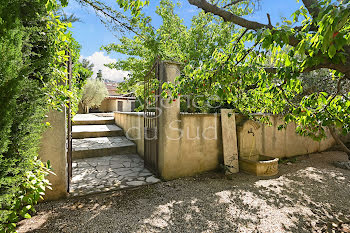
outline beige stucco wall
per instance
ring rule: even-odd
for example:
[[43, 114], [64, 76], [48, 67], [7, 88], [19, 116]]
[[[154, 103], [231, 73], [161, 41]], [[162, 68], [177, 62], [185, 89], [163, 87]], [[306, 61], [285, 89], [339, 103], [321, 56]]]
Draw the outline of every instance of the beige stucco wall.
[[[171, 127], [167, 129], [168, 140], [158, 140], [163, 148], [163, 152], [170, 156], [165, 156], [161, 162], [162, 175], [164, 179], [172, 179], [180, 177], [189, 176], [199, 173], [216, 169], [223, 160], [223, 152], [220, 114], [197, 114], [179, 113], [177, 121], [170, 122]], [[236, 115], [237, 133], [239, 156], [245, 157], [259, 154], [274, 157], [289, 157], [322, 151], [327, 149], [334, 145], [334, 140], [330, 137], [319, 142], [313, 140], [309, 138], [300, 136], [295, 133], [295, 124], [289, 124], [286, 130], [279, 131], [277, 127], [283, 122], [278, 116], [271, 116], [272, 126], [266, 125], [248, 120], [246, 122], [242, 116]], [[143, 113], [127, 113], [115, 112], [115, 120], [118, 125], [133, 138], [137, 146], [138, 153], [142, 156], [144, 155], [143, 118]]]
[[[158, 170], [161, 177], [166, 180], [192, 175], [217, 168], [223, 158], [223, 153], [221, 117], [219, 114], [188, 114], [180, 113], [180, 102], [178, 98], [171, 101], [160, 98], [159, 110], [160, 115], [157, 119], [158, 125]], [[271, 116], [272, 126], [263, 125], [252, 121], [245, 121], [242, 116], [236, 115], [235, 120], [237, 128], [238, 152], [240, 156], [245, 156], [264, 155], [278, 157], [286, 157], [310, 153], [327, 149], [334, 144], [333, 139], [327, 139], [321, 142], [316, 142], [308, 138], [298, 136], [295, 132], [295, 124], [290, 124], [286, 130], [278, 131], [277, 128], [282, 122], [277, 116]], [[137, 145], [140, 155], [144, 155], [143, 147], [144, 147], [143, 141], [144, 127], [142, 114], [135, 114], [116, 112], [115, 117], [116, 124], [123, 128], [129, 138], [133, 139]], [[174, 83], [176, 77], [180, 76], [180, 64], [172, 61], [161, 61], [158, 65], [158, 69], [159, 79], [161, 83], [166, 82]]]
[[134, 112], [115, 112], [114, 115], [116, 125], [117, 125], [123, 129], [126, 136], [133, 141], [134, 141], [137, 146], [137, 150], [138, 154], [142, 157], [144, 156], [144, 124], [143, 111], [142, 113]]
[[136, 101], [132, 100], [123, 100], [123, 112], [130, 112], [132, 111], [131, 107], [131, 103]]
[[192, 114], [180, 113], [180, 123], [181, 137], [179, 142], [180, 150], [180, 155], [171, 167], [173, 171], [174, 177], [179, 176], [190, 176], [199, 173], [216, 169], [223, 158], [223, 152], [221, 126], [220, 116], [213, 114]]
[[99, 108], [100, 111], [103, 112], [111, 112], [118, 111], [118, 101], [124, 102], [123, 103], [123, 107], [122, 112], [130, 112], [132, 111], [131, 107], [131, 103], [134, 102], [135, 102], [135, 100], [131, 100], [115, 99], [104, 99], [101, 104]]
[[[191, 114], [181, 113], [180, 116], [179, 127], [173, 128], [171, 131], [179, 133], [180, 137], [178, 138], [170, 138], [170, 141], [176, 142], [176, 144], [168, 143], [167, 151], [179, 151], [179, 157], [168, 157], [164, 165], [167, 172], [167, 179], [189, 176], [199, 173], [216, 169], [222, 159], [222, 141], [220, 116], [212, 114]], [[144, 130], [143, 113], [123, 112], [115, 112], [114, 115], [116, 124], [123, 129], [127, 136], [136, 143], [138, 153], [142, 158], [144, 155]], [[173, 144], [177, 147], [172, 147]]]
[[100, 111], [103, 112], [110, 112], [117, 111], [117, 101], [113, 99], [104, 99], [101, 104], [99, 108]]
[[264, 124], [257, 123], [251, 120], [246, 121], [243, 125], [237, 128], [238, 134], [239, 153], [241, 157], [247, 157], [257, 155], [264, 155], [278, 158], [289, 157], [323, 151], [333, 146], [335, 142], [329, 133], [327, 138], [320, 141], [314, 141], [313, 139], [295, 134], [296, 126], [293, 122], [287, 125], [286, 129], [278, 130], [279, 125], [283, 124], [283, 118], [276, 116], [271, 116], [270, 118], [271, 126]]
[[66, 141], [66, 115], [64, 112], [52, 111], [48, 113], [48, 117], [45, 121], [50, 123], [50, 127], [45, 131], [41, 140], [41, 144], [39, 154], [40, 159], [44, 162], [50, 161], [53, 171], [57, 175], [50, 174], [48, 178], [51, 184], [52, 190], [47, 189], [46, 191], [45, 200], [56, 200], [67, 196], [67, 164]]

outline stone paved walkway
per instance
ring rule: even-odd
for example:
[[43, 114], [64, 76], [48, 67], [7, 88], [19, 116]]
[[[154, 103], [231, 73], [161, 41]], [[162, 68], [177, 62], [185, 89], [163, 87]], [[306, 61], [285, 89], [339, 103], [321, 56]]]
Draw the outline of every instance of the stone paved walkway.
[[71, 195], [76, 196], [125, 188], [161, 182], [150, 171], [144, 168], [143, 161], [137, 154], [130, 154], [128, 155], [122, 155], [102, 157], [79, 159], [74, 160], [73, 165], [73, 173], [71, 189]]
[[73, 151], [76, 151], [90, 149], [102, 149], [108, 147], [128, 146], [132, 146], [136, 145], [125, 137], [123, 136], [121, 137], [103, 137], [93, 138], [77, 139], [73, 139], [72, 141], [73, 147]]

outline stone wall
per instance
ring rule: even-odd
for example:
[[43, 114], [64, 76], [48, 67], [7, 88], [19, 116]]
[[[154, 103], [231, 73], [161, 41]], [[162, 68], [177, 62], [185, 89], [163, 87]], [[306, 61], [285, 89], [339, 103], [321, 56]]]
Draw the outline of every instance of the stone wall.
[[255, 122], [250, 120], [241, 123], [237, 128], [239, 151], [240, 157], [248, 157], [258, 155], [263, 155], [278, 158], [289, 157], [323, 151], [333, 146], [335, 141], [327, 131], [328, 137], [319, 142], [307, 137], [296, 134], [296, 125], [293, 123], [288, 124], [287, 128], [279, 131], [277, 127], [283, 123], [283, 118], [276, 116], [271, 116], [270, 119], [272, 126]]
[[122, 112], [131, 112], [132, 110], [132, 102], [135, 102], [135, 100], [123, 99], [119, 99], [107, 98], [105, 99], [104, 99], [98, 109], [102, 112], [111, 112], [118, 111], [118, 102], [122, 102], [123, 104]]
[[170, 122], [169, 133], [165, 136], [166, 138], [167, 144], [163, 144], [165, 153], [164, 157], [164, 161], [162, 165], [162, 169], [163, 178], [168, 179], [172, 179], [180, 177], [191, 176], [199, 173], [216, 169], [222, 160], [222, 152], [221, 127], [220, 118], [215, 115], [209, 114], [191, 114], [179, 113], [179, 120]]
[[52, 186], [52, 190], [47, 189], [45, 196], [44, 195], [45, 200], [54, 200], [66, 197], [68, 193], [67, 192], [67, 183], [68, 179], [67, 170], [67, 162], [66, 139], [66, 116], [65, 112], [60, 112], [52, 110], [52, 111], [48, 113], [48, 118], [45, 120], [50, 123], [50, 127], [45, 131], [41, 140], [41, 144], [39, 153], [39, 157], [43, 163], [49, 160], [55, 174], [56, 175], [50, 174], [48, 178]]
[[[189, 176], [217, 168], [223, 159], [223, 147], [221, 117], [219, 114], [188, 114], [180, 113], [180, 102], [179, 98], [171, 100], [160, 98], [158, 111], [160, 114], [157, 119], [158, 125], [158, 172], [163, 179], [167, 180], [185, 176]], [[321, 142], [315, 142], [310, 139], [296, 135], [295, 130], [295, 125], [291, 124], [284, 130], [278, 132], [277, 127], [281, 124], [281, 120], [275, 116], [271, 116], [272, 126], [267, 126], [251, 121], [245, 121], [242, 116], [235, 115], [236, 129], [231, 130], [237, 132], [237, 141], [234, 142], [238, 144], [238, 155], [241, 157], [247, 157], [259, 155], [263, 155], [277, 157], [288, 157], [321, 151], [331, 147], [335, 142], [331, 139], [327, 139]], [[126, 135], [136, 143], [138, 152], [142, 157], [144, 154], [144, 135], [143, 115], [117, 112], [115, 115], [115, 123], [125, 131]], [[172, 61], [162, 61], [157, 65], [160, 83], [170, 82], [174, 84], [176, 77], [180, 76], [180, 64]], [[225, 144], [229, 143], [226, 138]], [[229, 127], [227, 123], [225, 127]]]
[[135, 142], [137, 146], [137, 150], [138, 154], [142, 157], [144, 156], [144, 123], [143, 112], [115, 112], [114, 115], [116, 125], [117, 125], [123, 129], [126, 136], [127, 137], [131, 140]]
[[[169, 156], [166, 156], [160, 165], [163, 172], [163, 179], [171, 179], [180, 177], [189, 176], [199, 173], [216, 169], [223, 160], [223, 153], [221, 123], [220, 114], [200, 114], [178, 113], [178, 120], [170, 122], [166, 134], [168, 143], [164, 144], [164, 140], [159, 140]], [[277, 127], [283, 122], [278, 116], [271, 116], [272, 127], [249, 120], [245, 120], [242, 116], [236, 115], [237, 135], [239, 154], [240, 157], [247, 157], [259, 154], [279, 158], [307, 154], [325, 150], [334, 145], [334, 140], [330, 137], [319, 142], [313, 140], [307, 137], [303, 137], [295, 134], [295, 124], [289, 124], [285, 130], [279, 131]], [[144, 153], [143, 148], [143, 113], [125, 113], [115, 112], [115, 123], [122, 128], [137, 145], [138, 152], [142, 157]]]
[[180, 176], [190, 176], [199, 173], [216, 169], [223, 158], [222, 156], [223, 152], [221, 126], [220, 116], [213, 114], [194, 114], [180, 113], [180, 126], [179, 128], [181, 135], [179, 142], [180, 152], [180, 156], [176, 162], [178, 165], [173, 167], [174, 173]]
[[[220, 117], [213, 114], [192, 114], [180, 113], [180, 127], [173, 128], [168, 134], [171, 135], [171, 131], [179, 133], [180, 137], [168, 138], [168, 139], [177, 143], [172, 147], [170, 143], [166, 151], [179, 151], [179, 156], [177, 157], [169, 156], [165, 165], [167, 172], [173, 174], [166, 177], [169, 179], [178, 177], [189, 176], [199, 173], [216, 169], [222, 159], [222, 142]], [[136, 143], [138, 153], [142, 158], [144, 155], [144, 132], [143, 113], [121, 112], [115, 112], [114, 114], [116, 124], [123, 129], [127, 136]]]
[[111, 99], [105, 98], [101, 103], [101, 104], [98, 109], [102, 112], [112, 112], [117, 111], [117, 100], [113, 99]]

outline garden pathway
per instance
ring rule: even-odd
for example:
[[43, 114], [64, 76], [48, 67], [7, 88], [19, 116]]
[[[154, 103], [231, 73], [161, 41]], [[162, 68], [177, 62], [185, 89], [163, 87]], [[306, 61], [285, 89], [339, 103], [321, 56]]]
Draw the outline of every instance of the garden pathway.
[[149, 184], [160, 182], [151, 172], [144, 168], [143, 161], [138, 155], [134, 154], [130, 155], [122, 155], [91, 158], [79, 159], [74, 160], [73, 167], [73, 174], [71, 190], [71, 195], [75, 196], [88, 194], [92, 193], [108, 191]]
[[213, 232], [228, 233], [237, 232], [286, 233], [295, 232], [299, 233], [308, 232], [349, 232], [350, 228], [349, 212], [350, 208], [349, 196], [350, 192], [350, 171], [333, 166], [334, 161], [347, 161], [347, 156], [344, 152], [329, 151], [295, 158], [292, 162], [279, 164], [279, 174], [272, 177], [258, 177], [240, 172], [228, 179], [221, 173], [212, 172], [193, 177], [185, 178], [143, 186], [134, 190], [123, 190], [84, 197], [78, 197], [52, 202], [41, 203], [36, 207], [37, 212], [32, 219], [25, 219], [19, 223], [17, 231], [21, 233], [36, 233], [67, 232], [71, 233], [138, 232]]
[[72, 181], [70, 189], [70, 195], [76, 196], [132, 187], [160, 182], [153, 174], [144, 167], [144, 162], [140, 156], [136, 154], [136, 144], [124, 136], [123, 130], [114, 124], [114, 118], [112, 114], [77, 114], [74, 119], [74, 124], [72, 133], [73, 139], [73, 164]]

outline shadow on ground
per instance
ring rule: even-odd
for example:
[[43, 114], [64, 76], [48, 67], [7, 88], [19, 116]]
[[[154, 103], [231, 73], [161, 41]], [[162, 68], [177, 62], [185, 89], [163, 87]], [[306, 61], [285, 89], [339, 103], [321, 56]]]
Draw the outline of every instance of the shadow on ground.
[[37, 215], [30, 219], [21, 221], [18, 232], [166, 232], [322, 232], [327, 230], [327, 223], [350, 222], [350, 171], [336, 168], [332, 165], [333, 161], [346, 159], [346, 154], [339, 152], [330, 151], [301, 157], [294, 163], [289, 165], [280, 165], [280, 175], [267, 179], [259, 178], [241, 173], [233, 176], [231, 180], [227, 179], [220, 173], [209, 173], [196, 177], [176, 180], [143, 187], [135, 190], [127, 190], [40, 204]]

